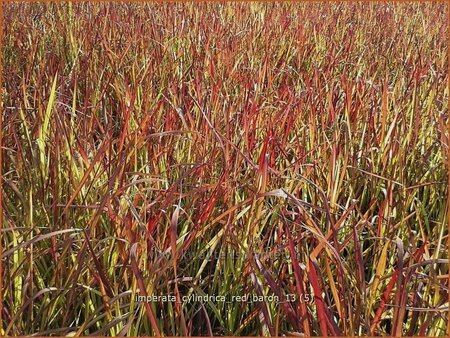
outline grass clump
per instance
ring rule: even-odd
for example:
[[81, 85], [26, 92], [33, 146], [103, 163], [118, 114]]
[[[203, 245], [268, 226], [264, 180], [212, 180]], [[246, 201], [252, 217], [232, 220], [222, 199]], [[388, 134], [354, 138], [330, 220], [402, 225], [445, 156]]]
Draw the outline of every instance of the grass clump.
[[290, 335], [444, 335], [448, 321], [448, 128], [448, 4], [442, 3], [386, 4], [365, 3], [234, 3], [109, 4], [69, 3], [10, 3], [4, 5], [2, 58], [3, 212], [2, 246], [3, 274], [2, 335]]

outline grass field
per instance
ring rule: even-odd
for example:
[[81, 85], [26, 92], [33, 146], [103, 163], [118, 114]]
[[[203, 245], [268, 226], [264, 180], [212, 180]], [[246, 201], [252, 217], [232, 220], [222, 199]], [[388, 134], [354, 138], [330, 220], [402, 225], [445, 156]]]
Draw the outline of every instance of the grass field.
[[2, 263], [2, 335], [104, 336], [175, 335], [298, 335], [343, 336], [376, 335], [440, 336], [446, 334], [449, 312], [448, 209], [448, 3], [379, 4], [375, 3], [235, 3], [59, 4], [3, 3], [2, 78]]

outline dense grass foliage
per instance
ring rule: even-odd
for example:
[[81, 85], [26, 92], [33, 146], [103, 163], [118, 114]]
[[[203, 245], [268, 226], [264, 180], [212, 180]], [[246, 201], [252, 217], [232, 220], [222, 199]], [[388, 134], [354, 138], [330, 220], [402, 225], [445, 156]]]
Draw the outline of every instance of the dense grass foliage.
[[[447, 326], [449, 302], [448, 285], [447, 161], [448, 143], [448, 4], [302, 3], [240, 3], [155, 4], [4, 4], [2, 59], [3, 179], [3, 295], [2, 335], [279, 335], [283, 334], [328, 335], [444, 335]], [[154, 302], [141, 302], [136, 296], [155, 296]], [[248, 295], [252, 301], [235, 298]]]

